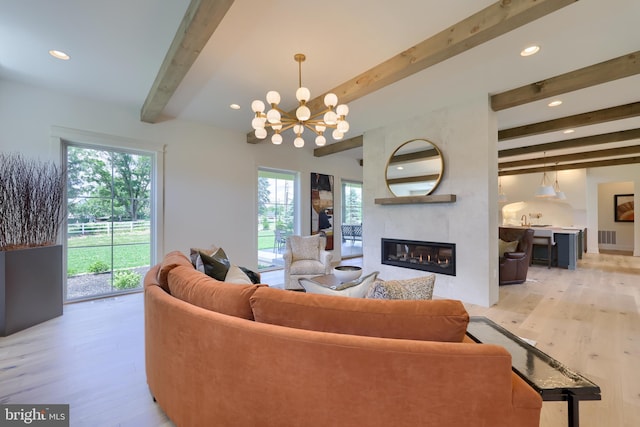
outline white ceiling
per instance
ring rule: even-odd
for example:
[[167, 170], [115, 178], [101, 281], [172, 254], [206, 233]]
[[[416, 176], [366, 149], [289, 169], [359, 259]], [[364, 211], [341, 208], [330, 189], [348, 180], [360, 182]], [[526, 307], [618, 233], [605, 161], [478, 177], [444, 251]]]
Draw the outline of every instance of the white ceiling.
[[[244, 132], [250, 132], [250, 102], [274, 88], [283, 95], [283, 109], [291, 109], [297, 82], [297, 66], [292, 56], [300, 51], [308, 56], [302, 67], [302, 83], [310, 89], [313, 97], [340, 84], [495, 2], [491, 0], [400, 0], [393, 2], [362, 0], [326, 0], [319, 2], [292, 0], [236, 0], [163, 112], [167, 115]], [[79, 0], [0, 0], [0, 77], [123, 105], [138, 115], [188, 5], [189, 0], [111, 0], [106, 2]], [[347, 138], [377, 127], [485, 94], [498, 93], [640, 50], [640, 0], [581, 0], [562, 9], [351, 103]], [[544, 100], [498, 112], [499, 129], [640, 101], [640, 75], [559, 96], [565, 102], [552, 110]], [[629, 128], [640, 128], [639, 118], [576, 129], [571, 138]], [[499, 143], [500, 149], [567, 139], [559, 132]], [[528, 58], [519, 57], [520, 50], [533, 42], [542, 46], [540, 53]], [[55, 60], [46, 53], [51, 49], [65, 50], [72, 58], [68, 61]], [[236, 112], [228, 107], [233, 102], [243, 107]], [[624, 145], [640, 144], [634, 140]]]

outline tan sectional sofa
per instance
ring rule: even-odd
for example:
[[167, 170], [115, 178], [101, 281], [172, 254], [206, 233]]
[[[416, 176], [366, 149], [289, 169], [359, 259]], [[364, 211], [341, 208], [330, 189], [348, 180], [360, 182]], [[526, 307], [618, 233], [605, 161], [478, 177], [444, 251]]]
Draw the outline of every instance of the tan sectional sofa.
[[510, 355], [502, 347], [472, 343], [464, 336], [469, 317], [461, 303], [453, 300], [390, 301], [346, 298], [281, 290], [262, 285], [244, 285], [219, 282], [195, 270], [186, 256], [174, 251], [145, 276], [145, 333], [147, 381], [152, 394], [167, 416], [178, 426], [211, 426], [232, 427], [339, 426], [526, 427], [539, 426], [541, 397], [512, 372]]

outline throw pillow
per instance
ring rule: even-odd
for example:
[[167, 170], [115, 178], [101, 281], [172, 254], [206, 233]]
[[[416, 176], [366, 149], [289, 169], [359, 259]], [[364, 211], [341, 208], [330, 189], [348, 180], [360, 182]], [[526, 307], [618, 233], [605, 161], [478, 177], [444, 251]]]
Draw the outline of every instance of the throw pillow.
[[310, 236], [291, 236], [288, 238], [290, 243], [293, 260], [320, 260], [320, 240], [322, 237], [318, 234]]
[[435, 281], [435, 274], [431, 274], [426, 276], [416, 278], [400, 280], [377, 281], [370, 289], [366, 297], [374, 299], [420, 300], [431, 300], [432, 298]]
[[224, 281], [228, 283], [243, 284], [253, 284], [250, 278], [236, 265], [231, 265], [225, 277]]
[[239, 266], [239, 267], [249, 278], [252, 282], [254, 284], [259, 284], [261, 280], [261, 278], [260, 273], [255, 272], [245, 267]]
[[501, 239], [499, 239], [499, 257], [503, 257], [505, 252], [515, 252], [517, 248], [519, 242], [517, 241], [508, 242], [504, 241]]
[[363, 298], [377, 277], [378, 272], [376, 271], [355, 281], [344, 283], [338, 286], [329, 287], [323, 286], [305, 278], [299, 279], [300, 285], [309, 293], [338, 296], [358, 298]]
[[[202, 263], [202, 266], [205, 274], [220, 281], [224, 281], [230, 266], [230, 263], [226, 254], [222, 248], [219, 248], [214, 254], [208, 255], [204, 252], [199, 252], [199, 257]], [[199, 263], [197, 268], [199, 271]]]
[[199, 255], [200, 252], [204, 252], [208, 255], [210, 256], [216, 252], [216, 251], [220, 248], [215, 245], [211, 245], [211, 247], [207, 248], [195, 248], [197, 247], [190, 248], [190, 259], [193, 265], [193, 266], [197, 268], [197, 259]]

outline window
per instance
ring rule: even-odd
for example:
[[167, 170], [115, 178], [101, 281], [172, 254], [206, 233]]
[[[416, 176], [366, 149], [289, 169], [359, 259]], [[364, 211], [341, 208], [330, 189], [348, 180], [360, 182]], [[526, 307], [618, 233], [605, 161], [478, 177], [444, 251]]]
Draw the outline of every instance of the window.
[[286, 238], [296, 231], [297, 217], [297, 206], [296, 189], [297, 175], [293, 172], [259, 169], [257, 187], [258, 195], [258, 268], [262, 271], [283, 268], [284, 264], [282, 256], [284, 254]]
[[343, 258], [358, 256], [362, 256], [362, 183], [342, 180], [342, 224], [341, 228], [342, 236], [342, 241], [341, 252]]
[[78, 300], [142, 289], [142, 278], [152, 262], [152, 229], [151, 225], [152, 211], [151, 189], [155, 156], [148, 153], [120, 150], [109, 148], [84, 146], [67, 143], [63, 146], [67, 173], [67, 210], [66, 249], [67, 273], [65, 300]]

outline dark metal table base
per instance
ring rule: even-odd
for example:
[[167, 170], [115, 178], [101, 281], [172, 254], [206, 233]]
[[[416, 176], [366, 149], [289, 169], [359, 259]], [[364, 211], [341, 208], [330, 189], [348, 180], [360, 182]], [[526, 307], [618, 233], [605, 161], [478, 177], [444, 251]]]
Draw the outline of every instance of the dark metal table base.
[[579, 427], [579, 401], [584, 400], [601, 400], [601, 390], [597, 385], [582, 375], [571, 370], [558, 361], [487, 318], [483, 317], [471, 317], [468, 327], [467, 334], [470, 338], [479, 343], [488, 343], [502, 346], [512, 355], [512, 369], [517, 374], [540, 394], [543, 401], [566, 401], [568, 406], [568, 427]]

